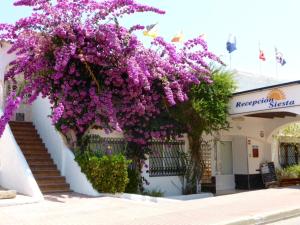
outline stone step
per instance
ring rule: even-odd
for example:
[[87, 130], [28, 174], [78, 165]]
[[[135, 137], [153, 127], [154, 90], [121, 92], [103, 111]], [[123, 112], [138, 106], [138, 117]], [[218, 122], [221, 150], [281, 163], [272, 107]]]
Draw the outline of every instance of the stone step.
[[43, 143], [40, 137], [38, 136], [31, 136], [33, 135], [29, 136], [31, 135], [27, 136], [19, 136], [15, 135], [15, 140], [16, 138], [17, 143], [35, 143], [33, 142], [39, 143]]
[[51, 159], [49, 160], [40, 161], [38, 160], [32, 161], [28, 161], [28, 164], [31, 166], [29, 167], [34, 166], [50, 166], [55, 165]]
[[21, 149], [22, 146], [22, 152], [44, 152], [48, 153], [47, 148], [44, 146], [37, 145], [27, 146], [26, 147], [23, 145], [19, 145]]
[[38, 135], [38, 134], [37, 130], [33, 127], [32, 128], [26, 127], [11, 127], [11, 130], [15, 133], [19, 135], [19, 134], [23, 135], [21, 134], [27, 134], [27, 133], [31, 134], [35, 134]]
[[50, 161], [48, 160], [52, 161], [52, 159], [50, 155], [51, 154], [28, 154], [30, 155], [25, 155], [26, 160], [29, 162], [45, 161]]
[[24, 131], [25, 132], [21, 131], [23, 132], [15, 132], [13, 131], [14, 136], [19, 139], [23, 139], [27, 138], [26, 139], [30, 138], [33, 139], [40, 139], [40, 136], [36, 133]]
[[52, 160], [50, 154], [47, 152], [32, 151], [30, 152], [23, 152], [23, 156], [24, 155], [26, 159], [40, 159], [44, 158], [45, 159], [53, 161]]
[[55, 183], [51, 184], [40, 184], [39, 186], [42, 192], [42, 193], [46, 193], [63, 192], [70, 192], [70, 188], [68, 184], [64, 183], [59, 184], [61, 183], [56, 184], [58, 183]]
[[35, 166], [31, 167], [31, 171], [34, 173], [37, 172], [41, 172], [45, 171], [50, 173], [52, 172], [56, 172], [60, 173], [59, 172], [55, 164], [52, 164], [54, 165], [43, 167], [44, 166], [39, 167], [41, 166]]
[[35, 177], [38, 184], [42, 184], [57, 183], [65, 183], [66, 181], [65, 177], [61, 176], [44, 176], [36, 175]]
[[45, 155], [50, 154], [45, 150], [24, 150], [22, 151], [24, 155], [37, 155], [35, 154]]
[[31, 143], [27, 144], [29, 143], [19, 143], [17, 142], [21, 149], [35, 149], [44, 148], [45, 150], [45, 145], [42, 143], [36, 143], [32, 145]]
[[20, 147], [21, 149], [24, 148], [25, 150], [33, 148], [33, 149], [46, 148], [46, 147], [42, 141], [40, 140], [24, 139], [21, 140], [17, 138], [15, 138], [17, 143]]
[[50, 161], [53, 162], [51, 157], [50, 156], [49, 154], [49, 158], [39, 158], [35, 159], [33, 155], [33, 159], [32, 157], [30, 158], [27, 157], [27, 160], [28, 164], [33, 163], [45, 163]]
[[22, 125], [27, 126], [25, 125], [29, 126], [33, 126], [33, 123], [32, 122], [24, 121], [10, 121], [9, 124], [19, 126], [24, 126]]
[[32, 170], [32, 172], [34, 175], [47, 176], [60, 176], [60, 174], [58, 170], [52, 170], [46, 169], [48, 170], [44, 170], [38, 169], [40, 170]]
[[40, 137], [33, 124], [29, 122], [10, 122], [10, 126], [17, 142], [21, 149], [36, 180], [40, 188], [43, 193], [48, 193], [69, 192], [70, 190], [69, 184], [66, 183], [66, 179], [60, 175], [60, 173]]
[[22, 149], [23, 153], [25, 151], [33, 150], [31, 151], [46, 151], [47, 153], [47, 148], [46, 150], [45, 146], [34, 145], [30, 146], [26, 145], [22, 145]]
[[34, 165], [29, 164], [32, 172], [37, 171], [44, 171], [53, 170], [57, 170], [57, 166], [56, 165], [52, 163], [51, 165], [44, 164]]

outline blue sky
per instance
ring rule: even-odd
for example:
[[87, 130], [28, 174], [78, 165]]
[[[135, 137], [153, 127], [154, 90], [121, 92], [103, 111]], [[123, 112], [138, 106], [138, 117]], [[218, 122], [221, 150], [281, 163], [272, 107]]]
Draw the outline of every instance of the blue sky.
[[[260, 74], [260, 64], [258, 58], [258, 44], [260, 41], [261, 49], [265, 52], [266, 62], [261, 62], [261, 73], [266, 76], [276, 77], [276, 66], [274, 48], [275, 45], [283, 54], [288, 64], [282, 67], [278, 63], [278, 73], [277, 78], [288, 80], [300, 80], [300, 74], [298, 74], [298, 60], [300, 49], [300, 31], [299, 27], [300, 17], [300, 1], [296, 0], [208, 0], [139, 0], [139, 2], [144, 3], [164, 9], [167, 13], [163, 16], [150, 14], [139, 14], [133, 17], [125, 19], [124, 23], [128, 26], [135, 23], [146, 24], [158, 23], [159, 34], [167, 39], [171, 39], [175, 34], [182, 30], [186, 40], [204, 33], [210, 49], [217, 55], [221, 55], [224, 61], [229, 64], [229, 56], [226, 50], [225, 45], [230, 33], [235, 34], [237, 39], [237, 50], [232, 53], [232, 69], [235, 69], [255, 74]], [[31, 12], [26, 8], [16, 7], [12, 7], [12, 0], [2, 0], [0, 10], [0, 22], [12, 22], [23, 16], [27, 15]], [[141, 36], [144, 42], [148, 42], [147, 38]]]

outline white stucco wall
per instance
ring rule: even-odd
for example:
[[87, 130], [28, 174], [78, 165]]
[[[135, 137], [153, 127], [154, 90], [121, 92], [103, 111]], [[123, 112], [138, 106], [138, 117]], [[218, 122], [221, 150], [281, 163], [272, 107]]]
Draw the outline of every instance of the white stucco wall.
[[[259, 168], [259, 164], [266, 161], [273, 161], [278, 167], [278, 146], [273, 136], [276, 132], [278, 128], [288, 124], [292, 121], [297, 121], [300, 119], [296, 117], [276, 118], [272, 119], [249, 117], [240, 117], [231, 119], [230, 124], [231, 128], [227, 131], [222, 131], [221, 134], [220, 140], [227, 140], [232, 139], [233, 160], [234, 174], [247, 174], [248, 172], [251, 174], [255, 174], [260, 173], [256, 170]], [[252, 145], [259, 145], [259, 157], [255, 159], [252, 155]]]
[[77, 163], [74, 159], [74, 155], [71, 151], [65, 144], [62, 137], [52, 124], [51, 120], [48, 116], [51, 111], [50, 104], [49, 100], [38, 97], [38, 99], [33, 103], [32, 108], [33, 122], [48, 150], [55, 163], [60, 171], [62, 175], [66, 177], [66, 180], [70, 185], [71, 190], [75, 191], [75, 192], [93, 196], [97, 196], [100, 194], [94, 190], [92, 186], [85, 176], [81, 171]]
[[[4, 188], [16, 190], [19, 193], [30, 196], [34, 197], [38, 201], [43, 199], [43, 196], [25, 159], [23, 154], [16, 141], [10, 129], [9, 125], [7, 125], [3, 134], [0, 140], [0, 186], [4, 187]], [[5, 98], [4, 75], [10, 62], [15, 59], [15, 54], [6, 54], [10, 46], [8, 43], [2, 42], [0, 44], [0, 115], [4, 114], [2, 112], [4, 105], [5, 101], [4, 96]]]
[[234, 175], [218, 175], [214, 176], [216, 177], [216, 190], [218, 191], [231, 190], [235, 189], [235, 180]]
[[[8, 125], [7, 125], [5, 130], [0, 140], [0, 186], [4, 187], [4, 188], [16, 190], [19, 193], [33, 197], [37, 200], [42, 200], [43, 196], [28, 165], [21, 150], [16, 142], [14, 137]], [[1, 109], [0, 114], [2, 114]]]
[[[278, 163], [278, 150], [274, 150], [278, 147], [268, 140], [268, 135], [266, 134], [272, 125], [272, 119], [257, 118], [251, 117], [239, 117], [230, 120], [230, 126], [231, 128], [227, 131], [221, 131], [219, 139], [221, 141], [232, 141], [233, 165], [233, 175], [223, 175], [219, 172], [223, 162], [220, 161], [220, 150], [217, 151], [217, 159], [215, 163], [216, 167], [214, 175], [216, 176], [216, 186], [217, 190], [226, 190], [235, 188], [234, 175], [237, 174], [257, 174], [260, 172], [256, 170], [259, 169], [260, 163], [267, 161], [274, 161], [276, 166]], [[253, 157], [252, 150], [253, 145], [259, 146], [259, 158]]]
[[[0, 105], [1, 109], [3, 107], [5, 103], [6, 91], [7, 82], [6, 81], [4, 85], [4, 75], [8, 69], [9, 67], [9, 63], [14, 60], [15, 60], [16, 56], [15, 54], [8, 54], [7, 52], [10, 48], [11, 45], [9, 43], [3, 42], [0, 41]], [[16, 112], [12, 117], [12, 120], [15, 120], [15, 114], [18, 113], [24, 113], [24, 117], [25, 121], [31, 121], [31, 107], [27, 105], [23, 104], [21, 104]], [[20, 75], [17, 79], [17, 81], [24, 79]]]
[[[258, 174], [261, 172], [256, 170], [260, 169], [260, 164], [264, 162], [269, 161], [272, 159], [270, 158], [266, 158], [268, 152], [267, 151], [265, 148], [264, 143], [255, 139], [251, 138], [249, 138], [247, 139], [248, 143], [248, 160], [249, 174]], [[254, 157], [253, 154], [252, 150], [253, 146], [258, 146], [258, 149], [259, 153], [258, 157]]]

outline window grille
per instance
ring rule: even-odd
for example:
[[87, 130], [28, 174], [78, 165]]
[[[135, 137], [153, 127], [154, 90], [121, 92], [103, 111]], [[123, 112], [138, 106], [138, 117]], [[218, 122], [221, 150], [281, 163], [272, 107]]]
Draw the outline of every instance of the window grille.
[[88, 146], [90, 150], [100, 152], [104, 153], [102, 154], [109, 153], [114, 154], [123, 153], [125, 152], [126, 146], [125, 140], [122, 138], [105, 138], [101, 137], [98, 135], [91, 135], [90, 137]]
[[[180, 176], [185, 174], [186, 168], [184, 155], [184, 151], [185, 141], [170, 141], [166, 142], [162, 141], [152, 141], [149, 147], [151, 150], [149, 157], [149, 175], [153, 177], [162, 176]], [[104, 138], [97, 135], [90, 135], [89, 138], [88, 148], [93, 151], [99, 152], [103, 154], [110, 152], [110, 153], [115, 154], [121, 153], [125, 154], [126, 148], [126, 141], [122, 138]]]
[[160, 176], [180, 176], [185, 174], [186, 168], [185, 162], [183, 154], [184, 154], [184, 141], [172, 141], [168, 142], [156, 141], [152, 141], [150, 146], [151, 152], [149, 156], [149, 174], [151, 177]]
[[16, 113], [16, 119], [14, 120], [21, 122], [25, 121], [25, 114], [23, 113]]
[[297, 145], [292, 143], [282, 143], [280, 144], [279, 153], [279, 159], [280, 165], [284, 168], [288, 166], [294, 165], [299, 163], [300, 159], [299, 149]]

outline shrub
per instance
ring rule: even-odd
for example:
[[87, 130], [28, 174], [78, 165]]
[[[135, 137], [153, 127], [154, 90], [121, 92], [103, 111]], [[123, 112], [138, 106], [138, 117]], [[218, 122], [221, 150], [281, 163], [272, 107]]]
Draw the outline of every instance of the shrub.
[[279, 179], [286, 178], [300, 178], [300, 165], [294, 165], [283, 169], [278, 169], [276, 172]]
[[99, 154], [89, 151], [85, 151], [85, 152], [77, 154], [75, 158], [81, 168], [81, 171], [86, 174], [88, 179], [96, 190], [100, 192], [109, 193], [119, 193], [124, 192], [127, 184], [129, 182], [127, 169], [130, 161], [125, 158], [122, 154], [110, 155], [103, 155]]
[[125, 192], [128, 193], [140, 193], [139, 188], [141, 181], [140, 172], [135, 169], [128, 168], [128, 174], [129, 182], [126, 187]]

